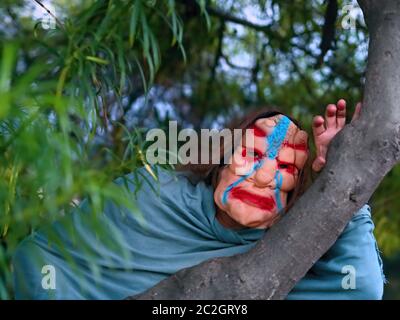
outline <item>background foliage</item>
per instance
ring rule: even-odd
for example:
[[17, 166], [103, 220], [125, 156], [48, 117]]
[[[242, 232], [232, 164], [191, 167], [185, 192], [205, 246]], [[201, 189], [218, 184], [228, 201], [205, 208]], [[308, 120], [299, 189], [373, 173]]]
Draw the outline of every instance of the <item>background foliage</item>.
[[[70, 1], [2, 0], [0, 6], [0, 210], [0, 298], [7, 299], [13, 296], [10, 260], [16, 246], [26, 235], [68, 213], [81, 198], [88, 197], [94, 210], [100, 213], [105, 198], [134, 209], [134, 201], [112, 183], [113, 179], [143, 165], [148, 167], [143, 155], [147, 146], [143, 136], [149, 128], [166, 126], [169, 119], [176, 119], [184, 127], [199, 128], [222, 128], [226, 122], [241, 116], [251, 109], [266, 105], [275, 106], [299, 119], [308, 130], [313, 115], [323, 113], [326, 105], [344, 97], [351, 107], [361, 99], [368, 44], [367, 30], [359, 20], [354, 28], [342, 28], [348, 12], [342, 10], [350, 1], [208, 0], [78, 0]], [[400, 298], [399, 274], [400, 262], [394, 258], [400, 253], [400, 223], [398, 193], [400, 189], [400, 169], [396, 166], [385, 179], [371, 200], [379, 245], [388, 263], [387, 276], [389, 280], [387, 298]]]

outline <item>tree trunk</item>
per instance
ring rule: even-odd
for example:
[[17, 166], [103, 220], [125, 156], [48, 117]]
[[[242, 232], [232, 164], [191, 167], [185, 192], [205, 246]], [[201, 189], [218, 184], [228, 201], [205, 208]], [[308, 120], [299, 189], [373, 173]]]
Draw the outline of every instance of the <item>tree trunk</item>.
[[251, 251], [239, 255], [209, 260], [199, 265], [182, 270], [140, 295], [132, 297], [138, 299], [283, 299], [312, 266], [334, 243], [354, 213], [366, 203], [383, 178], [400, 159], [400, 0], [359, 0], [370, 32], [369, 55], [362, 114], [358, 120], [347, 126], [336, 136], [329, 149], [327, 165], [316, 181], [283, 218], [268, 231]]

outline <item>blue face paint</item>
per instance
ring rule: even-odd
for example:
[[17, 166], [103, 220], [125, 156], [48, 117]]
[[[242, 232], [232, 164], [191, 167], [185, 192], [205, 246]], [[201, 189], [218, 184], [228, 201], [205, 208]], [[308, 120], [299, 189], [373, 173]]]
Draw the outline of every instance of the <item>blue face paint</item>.
[[276, 203], [277, 205], [278, 211], [281, 211], [283, 208], [281, 201], [280, 195], [280, 191], [282, 184], [283, 177], [282, 176], [281, 172], [278, 170], [277, 169], [275, 176], [276, 187], [275, 192]]
[[[269, 159], [274, 160], [277, 156], [286, 135], [291, 122], [289, 118], [283, 115], [282, 117], [275, 127], [273, 131], [267, 138], [267, 149], [266, 154]], [[240, 183], [253, 174], [257, 170], [262, 167], [264, 160], [263, 158], [261, 161], [255, 163], [249, 173], [241, 177], [237, 180], [228, 186], [224, 191], [222, 197], [222, 203], [226, 205], [228, 194], [229, 192]], [[281, 173], [278, 169], [274, 177], [276, 185], [275, 195], [278, 211], [281, 211], [283, 207], [281, 202], [280, 195], [280, 191], [282, 184], [283, 177]]]
[[[274, 129], [271, 135], [267, 137], [268, 149], [268, 153], [267, 155], [269, 159], [274, 160], [277, 156], [285, 137], [286, 137], [287, 132], [290, 125], [290, 119], [285, 116], [283, 116]], [[279, 170], [277, 170], [274, 178], [275, 180], [275, 198], [277, 206], [278, 212], [282, 210], [283, 208], [281, 201], [280, 195], [280, 191], [282, 184], [283, 179], [282, 174]]]
[[250, 171], [250, 172], [245, 175], [240, 177], [240, 178], [231, 184], [225, 189], [223, 194], [222, 197], [222, 203], [226, 205], [228, 194], [231, 190], [244, 180], [250, 176], [257, 170], [261, 167], [264, 161], [264, 159], [263, 159], [260, 161], [255, 163]]
[[276, 126], [271, 134], [267, 138], [267, 147], [268, 145], [267, 155], [269, 159], [275, 159], [277, 156], [285, 137], [286, 137], [287, 131], [290, 125], [290, 119], [285, 116], [283, 116]]

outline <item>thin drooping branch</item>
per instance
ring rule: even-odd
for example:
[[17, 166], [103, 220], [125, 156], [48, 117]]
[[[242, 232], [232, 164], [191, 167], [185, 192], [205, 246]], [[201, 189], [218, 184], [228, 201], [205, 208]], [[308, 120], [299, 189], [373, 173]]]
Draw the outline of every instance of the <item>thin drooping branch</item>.
[[240, 70], [248, 72], [251, 72], [253, 68], [244, 66], [237, 65], [231, 62], [229, 58], [224, 54], [222, 52], [221, 58], [223, 58], [223, 59], [228, 66], [234, 69]]
[[211, 88], [212, 85], [215, 79], [216, 73], [222, 53], [223, 44], [224, 40], [225, 22], [225, 21], [221, 19], [220, 21], [220, 25], [218, 29], [218, 41], [215, 55], [214, 60], [214, 62], [211, 68], [210, 77], [207, 84], [207, 96], [209, 95]]
[[254, 23], [248, 20], [237, 17], [221, 10], [211, 6], [207, 6], [207, 12], [211, 15], [217, 17], [226, 21], [241, 25], [250, 28], [254, 30], [263, 32], [268, 31], [271, 29], [271, 24], [262, 25]]
[[282, 219], [270, 229], [251, 251], [240, 255], [210, 260], [196, 266], [182, 270], [135, 298], [140, 299], [283, 299], [312, 266], [334, 243], [354, 213], [366, 203], [383, 178], [393, 166], [400, 161], [400, 94], [399, 88], [400, 76], [400, 2], [396, 0], [360, 0], [367, 22], [370, 33], [370, 44], [367, 70], [363, 111], [360, 118], [349, 125], [336, 136], [329, 149], [327, 165], [315, 182]]
[[326, 54], [331, 48], [335, 38], [336, 23], [338, 12], [338, 5], [337, 0], [329, 0], [327, 6], [325, 16], [325, 20], [322, 32], [321, 41], [319, 48], [320, 48], [320, 54], [317, 60], [317, 66], [321, 66], [321, 65]]
[[[266, 32], [271, 30], [272, 23], [267, 24], [263, 25], [251, 22], [251, 21], [238, 17], [230, 13], [224, 11], [211, 5], [206, 5], [206, 10], [209, 15], [216, 17], [225, 22], [230, 22], [250, 28], [256, 31]], [[200, 9], [196, 0], [184, 0], [185, 5], [189, 7], [193, 11], [200, 14]]]
[[317, 98], [315, 94], [313, 89], [310, 84], [310, 80], [302, 71], [296, 60], [294, 56], [291, 60], [291, 63], [295, 72], [298, 74], [302, 81], [306, 90], [310, 97], [311, 97], [314, 99], [316, 99]]

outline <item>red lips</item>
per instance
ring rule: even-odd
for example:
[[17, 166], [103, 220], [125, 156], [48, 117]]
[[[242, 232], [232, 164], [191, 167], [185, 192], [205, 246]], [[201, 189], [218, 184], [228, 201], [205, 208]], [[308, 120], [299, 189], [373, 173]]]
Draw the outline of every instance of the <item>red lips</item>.
[[257, 207], [261, 209], [272, 211], [275, 207], [276, 206], [275, 201], [273, 197], [268, 197], [255, 194], [247, 191], [240, 187], [234, 187], [230, 192], [230, 196], [233, 198], [240, 200], [250, 205]]

